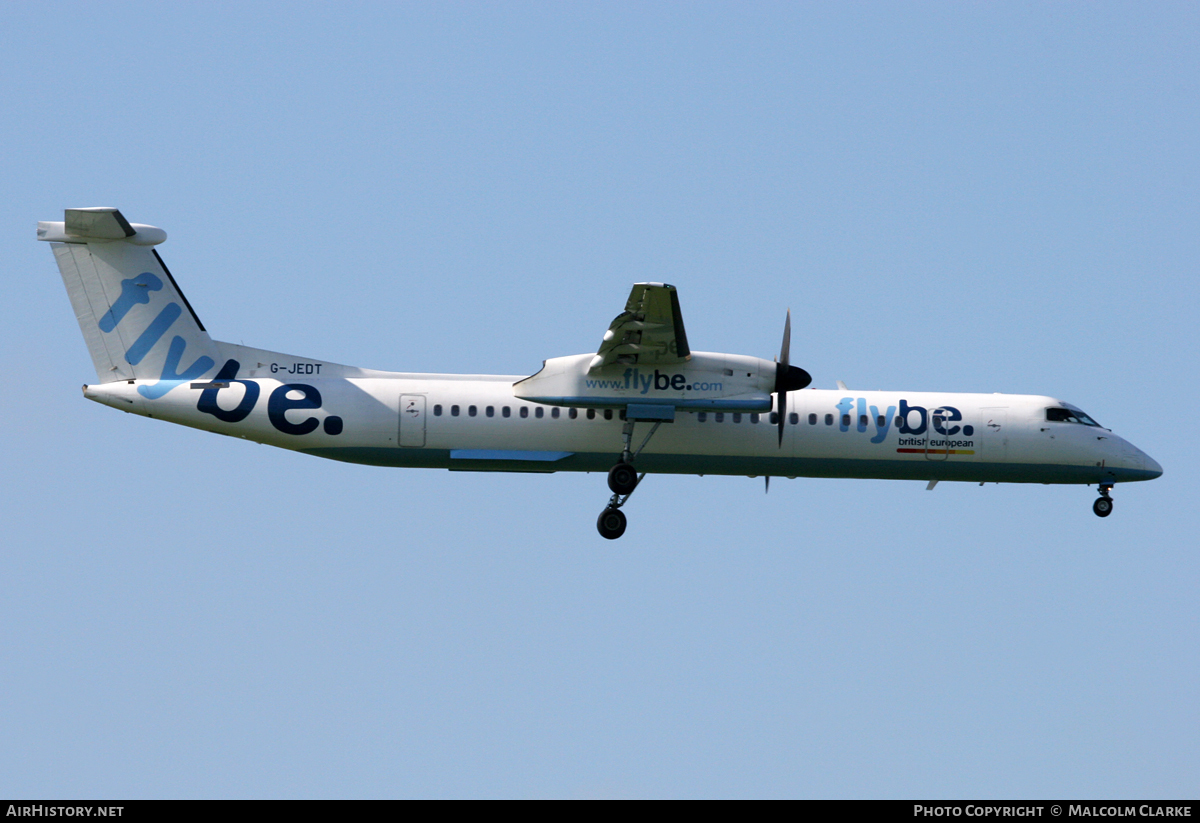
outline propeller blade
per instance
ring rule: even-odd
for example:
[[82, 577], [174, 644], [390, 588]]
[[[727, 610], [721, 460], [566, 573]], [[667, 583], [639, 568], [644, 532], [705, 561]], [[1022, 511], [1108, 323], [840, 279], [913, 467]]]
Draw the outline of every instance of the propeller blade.
[[789, 308], [786, 315], [785, 326], [779, 361], [777, 365], [776, 386], [778, 401], [777, 423], [778, 427], [778, 447], [781, 448], [784, 433], [787, 389], [787, 374], [789, 370], [790, 352], [790, 335], [791, 325]]
[[788, 365], [790, 360], [790, 333], [791, 329], [790, 312], [790, 307], [786, 315], [784, 335], [781, 348], [781, 352], [779, 361], [786, 371]]
[[802, 389], [811, 384], [811, 376], [801, 368], [790, 366], [790, 337], [791, 325], [789, 308], [786, 316], [784, 333], [779, 360], [777, 366], [775, 391], [778, 397], [777, 408], [778, 443], [781, 448], [786, 421], [785, 417], [787, 408], [787, 392]]
[[778, 410], [777, 414], [778, 424], [778, 447], [782, 448], [782, 439], [784, 434], [786, 398], [787, 391], [782, 389], [777, 392], [778, 398]]

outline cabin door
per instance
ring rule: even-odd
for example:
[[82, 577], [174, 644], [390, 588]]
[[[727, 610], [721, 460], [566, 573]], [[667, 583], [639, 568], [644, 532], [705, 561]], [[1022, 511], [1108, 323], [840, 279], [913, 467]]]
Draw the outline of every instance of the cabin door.
[[399, 443], [401, 447], [425, 447], [425, 414], [426, 398], [422, 395], [406, 395], [401, 395], [400, 404]]
[[1009, 434], [1007, 418], [1008, 407], [981, 408], [979, 412], [980, 430], [980, 438], [984, 460], [988, 462], [1004, 462], [1007, 457], [1007, 446]]

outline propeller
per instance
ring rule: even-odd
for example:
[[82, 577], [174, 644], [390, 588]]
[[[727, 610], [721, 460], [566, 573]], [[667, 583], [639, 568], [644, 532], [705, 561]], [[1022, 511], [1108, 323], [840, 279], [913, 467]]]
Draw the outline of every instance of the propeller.
[[811, 383], [812, 378], [806, 371], [798, 367], [790, 366], [790, 336], [791, 322], [789, 309], [787, 313], [780, 356], [777, 362], [776, 372], [775, 391], [777, 395], [778, 433], [778, 441], [781, 448], [784, 431], [786, 411], [786, 397], [788, 392], [803, 389]]

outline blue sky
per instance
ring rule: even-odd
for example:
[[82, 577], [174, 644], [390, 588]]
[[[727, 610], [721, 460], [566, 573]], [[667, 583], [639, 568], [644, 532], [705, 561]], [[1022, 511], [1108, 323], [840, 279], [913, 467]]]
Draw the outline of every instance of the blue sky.
[[[0, 336], [5, 354], [0, 635], [0, 795], [66, 797], [448, 796], [1195, 797], [1200, 790], [1200, 578], [1194, 505], [1197, 309], [1200, 14], [1194, 4], [203, 4], [67, 4], [0, 9], [0, 152], [4, 165], [0, 229], [11, 297]], [[1117, 489], [1114, 516], [1093, 517], [1091, 488], [799, 479], [772, 484], [743, 478], [651, 477], [630, 503], [627, 536], [609, 544], [593, 528], [608, 493], [601, 475], [518, 476], [378, 469], [327, 462], [122, 414], [80, 398], [94, 373], [48, 248], [34, 240], [35, 221], [98, 204], [169, 232], [161, 253], [215, 338], [367, 367], [411, 371], [533, 373], [545, 357], [592, 351], [636, 280], [676, 284], [693, 348], [773, 357], [790, 307], [793, 357], [821, 387], [1044, 393], [1076, 403], [1163, 463], [1162, 479]]]

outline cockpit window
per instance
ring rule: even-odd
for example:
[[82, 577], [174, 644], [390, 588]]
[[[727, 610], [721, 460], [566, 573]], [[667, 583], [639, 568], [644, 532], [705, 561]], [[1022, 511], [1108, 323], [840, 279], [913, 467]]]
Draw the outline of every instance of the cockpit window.
[[1099, 427], [1099, 424], [1081, 410], [1073, 408], [1063, 408], [1053, 407], [1046, 410], [1046, 421], [1078, 423], [1090, 426]]

